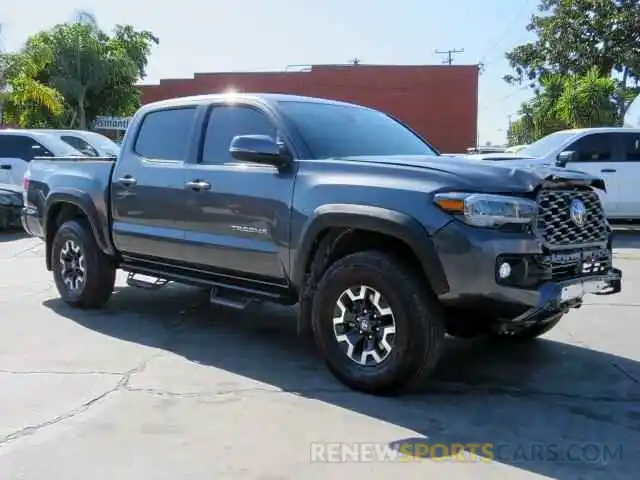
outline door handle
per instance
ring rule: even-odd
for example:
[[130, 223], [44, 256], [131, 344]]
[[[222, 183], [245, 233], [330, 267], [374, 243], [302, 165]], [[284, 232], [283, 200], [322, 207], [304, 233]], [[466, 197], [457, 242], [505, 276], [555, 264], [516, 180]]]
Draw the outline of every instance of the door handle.
[[614, 173], [617, 171], [614, 169], [602, 169], [601, 172], [604, 173]]
[[12, 165], [8, 164], [2, 164], [0, 167], [0, 169], [5, 170], [10, 170], [12, 169]]
[[137, 184], [137, 180], [131, 176], [127, 175], [118, 179], [118, 183], [127, 187], [132, 186]]
[[208, 190], [211, 188], [211, 184], [205, 181], [198, 180], [194, 180], [192, 181], [186, 182], [185, 186], [193, 190], [197, 191], [204, 190]]

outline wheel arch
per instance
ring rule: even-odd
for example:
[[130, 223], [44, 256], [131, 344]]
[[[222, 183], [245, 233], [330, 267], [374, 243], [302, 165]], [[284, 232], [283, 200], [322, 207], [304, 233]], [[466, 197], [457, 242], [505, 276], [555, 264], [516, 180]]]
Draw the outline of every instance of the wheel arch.
[[73, 192], [61, 191], [52, 194], [46, 199], [44, 225], [46, 248], [46, 268], [51, 271], [51, 245], [57, 231], [64, 222], [73, 219], [81, 219], [86, 220], [97, 243], [102, 252], [110, 256], [114, 254], [113, 247], [106, 232], [101, 219], [106, 214], [98, 212], [94, 203], [88, 193], [75, 191]]
[[302, 240], [296, 254], [293, 271], [293, 282], [297, 289], [303, 291], [314, 257], [321, 248], [331, 248], [330, 243], [335, 243], [345, 231], [357, 231], [370, 232], [399, 241], [408, 246], [419, 262], [420, 270], [437, 296], [449, 290], [445, 274], [432, 239], [418, 220], [404, 213], [376, 206], [345, 204], [328, 204], [316, 209], [311, 219], [304, 228], [301, 236]]

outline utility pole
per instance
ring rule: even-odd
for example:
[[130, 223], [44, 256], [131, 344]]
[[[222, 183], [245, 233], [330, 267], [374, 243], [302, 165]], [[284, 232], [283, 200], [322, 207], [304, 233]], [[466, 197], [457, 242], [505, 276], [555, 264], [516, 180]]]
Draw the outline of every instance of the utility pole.
[[459, 53], [463, 53], [465, 49], [456, 50], [458, 49], [451, 49], [442, 51], [436, 49], [435, 53], [438, 54], [443, 54], [447, 56], [447, 58], [442, 62], [445, 64], [451, 65], [453, 62], [453, 55]]

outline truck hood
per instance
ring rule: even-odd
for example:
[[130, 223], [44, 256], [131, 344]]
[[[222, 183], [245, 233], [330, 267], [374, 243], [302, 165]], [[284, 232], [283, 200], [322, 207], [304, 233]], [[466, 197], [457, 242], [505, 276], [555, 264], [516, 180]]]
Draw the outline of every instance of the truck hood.
[[541, 186], [583, 185], [605, 190], [605, 183], [603, 179], [583, 172], [554, 166], [537, 160], [521, 161], [488, 162], [468, 159], [463, 157], [440, 156], [436, 157], [430, 156], [382, 156], [380, 157], [358, 157], [344, 158], [343, 160], [405, 168], [416, 168], [447, 176], [447, 183], [456, 188], [463, 188], [484, 193], [530, 192]]

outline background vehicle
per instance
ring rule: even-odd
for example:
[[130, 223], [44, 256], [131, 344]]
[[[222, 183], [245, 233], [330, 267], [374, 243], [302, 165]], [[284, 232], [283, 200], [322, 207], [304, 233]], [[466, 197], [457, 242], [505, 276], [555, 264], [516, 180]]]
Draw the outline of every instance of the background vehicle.
[[523, 166], [536, 164], [553, 165], [586, 172], [594, 176], [605, 178], [606, 191], [599, 192], [607, 217], [611, 220], [640, 220], [640, 192], [637, 187], [640, 182], [640, 129], [620, 127], [600, 127], [559, 131], [546, 136], [522, 149], [516, 154], [487, 154], [481, 158], [491, 161], [508, 161], [510, 165]]
[[0, 131], [0, 184], [9, 184], [22, 187], [24, 174], [28, 164], [34, 157], [43, 156], [54, 157], [83, 156], [83, 154], [68, 144], [49, 134], [33, 130], [4, 129]]
[[[47, 159], [33, 161], [25, 177], [27, 188], [23, 221], [26, 231], [46, 240], [46, 263], [65, 302], [79, 308], [101, 308], [112, 294], [116, 268], [130, 272], [129, 285], [157, 288], [169, 280], [211, 287], [211, 302], [240, 309], [259, 299], [300, 305], [299, 332], [312, 334], [331, 371], [348, 386], [375, 394], [420, 385], [434, 367], [442, 350], [445, 333], [463, 337], [487, 334], [513, 340], [532, 339], [551, 329], [570, 308], [579, 307], [586, 293], [612, 294], [620, 290], [620, 272], [612, 267], [610, 231], [594, 188], [603, 188], [602, 180], [565, 169], [515, 169], [501, 165], [441, 156], [410, 129], [381, 112], [350, 104], [295, 96], [238, 94], [191, 97], [145, 105], [134, 115], [118, 159], [83, 161]], [[136, 274], [158, 277], [158, 283], [142, 282]]]
[[14, 185], [0, 184], [0, 231], [6, 230], [10, 228], [21, 227], [21, 213], [23, 205], [23, 201], [22, 188]]
[[83, 130], [67, 130], [41, 129], [40, 131], [51, 134], [88, 156], [95, 157], [115, 157], [119, 154], [120, 146], [104, 135], [94, 132]]

